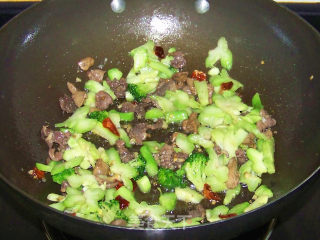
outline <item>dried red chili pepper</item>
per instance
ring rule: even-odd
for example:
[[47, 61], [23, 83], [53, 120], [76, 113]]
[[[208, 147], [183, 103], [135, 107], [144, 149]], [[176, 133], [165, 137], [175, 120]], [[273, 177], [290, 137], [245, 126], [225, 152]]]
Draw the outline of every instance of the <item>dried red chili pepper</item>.
[[135, 180], [133, 179], [131, 179], [131, 181], [133, 185], [133, 192], [136, 190], [137, 186], [137, 184]]
[[155, 46], [154, 51], [156, 56], [159, 56], [157, 57], [161, 59], [165, 58], [165, 56], [163, 48], [160, 46]]
[[118, 183], [115, 188], [117, 189], [115, 190], [117, 190], [123, 186], [124, 186], [124, 183], [122, 182], [118, 182]]
[[128, 207], [130, 203], [130, 202], [126, 200], [120, 196], [119, 195], [114, 199], [118, 201], [120, 205], [120, 209], [122, 210]]
[[34, 167], [32, 171], [32, 175], [38, 179], [40, 180], [44, 178], [45, 176], [45, 172], [40, 170], [36, 167]]
[[230, 218], [238, 215], [235, 213], [229, 213], [231, 214], [227, 214], [223, 215], [221, 214], [220, 213], [219, 218], [223, 219]]
[[210, 200], [221, 201], [221, 200], [220, 196], [216, 193], [211, 191], [211, 187], [207, 184], [204, 184], [203, 194], [205, 198], [206, 198]]
[[220, 91], [229, 90], [233, 87], [233, 83], [231, 80], [230, 82], [222, 83], [220, 89], [222, 90]]
[[199, 81], [206, 81], [207, 77], [205, 73], [201, 71], [196, 70], [195, 69], [192, 73], [191, 77], [194, 79], [195, 79]]
[[116, 127], [113, 123], [110, 118], [105, 118], [107, 119], [104, 119], [102, 123], [104, 127], [111, 131], [114, 134], [118, 136], [120, 136], [120, 135]]

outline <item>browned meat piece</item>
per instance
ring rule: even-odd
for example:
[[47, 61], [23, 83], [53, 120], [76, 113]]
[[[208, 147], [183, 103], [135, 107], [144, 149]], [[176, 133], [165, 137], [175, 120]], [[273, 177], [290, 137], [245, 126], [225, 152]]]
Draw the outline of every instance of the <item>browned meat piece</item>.
[[64, 132], [58, 131], [54, 131], [53, 134], [53, 141], [58, 144], [61, 149], [66, 149], [68, 142], [68, 141], [71, 136], [70, 132]]
[[124, 102], [121, 107], [121, 112], [135, 112], [136, 107], [137, 105], [130, 102]]
[[174, 151], [173, 146], [166, 144], [160, 149], [160, 151], [156, 154], [154, 156], [158, 161], [160, 166], [164, 168], [174, 169], [175, 167], [173, 164], [173, 157]]
[[67, 181], [63, 181], [61, 185], [60, 191], [63, 193], [65, 193], [67, 188], [70, 186], [68, 182]]
[[171, 64], [174, 68], [181, 69], [186, 65], [186, 59], [184, 58], [184, 54], [182, 52], [178, 51], [175, 52], [171, 54], [175, 58], [171, 61], [170, 65]]
[[197, 94], [196, 91], [194, 84], [194, 82], [195, 80], [191, 78], [187, 78], [187, 86], [189, 87], [190, 91], [190, 92], [192, 95], [196, 95]]
[[209, 100], [209, 104], [212, 104], [213, 103], [212, 96], [214, 92], [214, 88], [209, 82], [208, 86], [208, 90]]
[[163, 126], [163, 120], [160, 119], [155, 122], [151, 124], [149, 124], [148, 123], [147, 128], [152, 130], [161, 129]]
[[76, 93], [72, 95], [72, 98], [74, 102], [77, 107], [81, 107], [84, 103], [86, 98], [87, 97], [86, 92], [82, 91], [77, 91]]
[[112, 176], [100, 175], [99, 175], [95, 176], [95, 177], [99, 185], [106, 184], [106, 188], [108, 189], [116, 187], [118, 185], [119, 181], [121, 181], [119, 177], [117, 175], [116, 177]]
[[159, 83], [158, 84], [157, 88], [154, 94], [156, 95], [163, 96], [164, 96], [167, 90], [171, 91], [175, 91], [177, 88], [177, 87], [174, 81], [170, 79], [160, 79]]
[[217, 155], [221, 155], [222, 153], [222, 149], [220, 147], [220, 145], [219, 147], [216, 143], [214, 146], [214, 149]]
[[127, 89], [127, 84], [126, 79], [122, 78], [119, 80], [112, 80], [114, 81], [107, 80], [107, 82], [110, 87], [118, 99], [119, 98], [125, 98], [125, 94]]
[[48, 152], [50, 159], [54, 161], [59, 161], [63, 159], [63, 152], [59, 151], [55, 151], [57, 150], [54, 148], [50, 148]]
[[186, 83], [188, 76], [188, 72], [179, 72], [175, 73], [172, 77], [173, 80], [175, 81], [179, 88], [181, 88]]
[[174, 132], [171, 137], [170, 140], [173, 144], [176, 140], [177, 135], [178, 137], [179, 132]]
[[103, 91], [99, 91], [98, 94], [97, 92], [95, 97], [96, 103], [96, 107], [100, 110], [106, 110], [109, 106], [109, 105], [113, 103], [113, 101], [110, 95], [107, 93]]
[[195, 208], [195, 209], [189, 211], [188, 216], [189, 214], [188, 218], [190, 215], [190, 218], [194, 218], [199, 217], [204, 218], [206, 214], [206, 210], [204, 208], [201, 204], [197, 204]]
[[154, 157], [161, 167], [171, 169], [173, 170], [181, 168], [181, 167], [189, 155], [181, 152], [180, 153], [176, 153], [174, 150], [173, 146], [168, 144], [165, 144], [160, 150], [158, 153], [154, 154]]
[[74, 102], [77, 107], [81, 107], [84, 103], [85, 100], [87, 96], [86, 97], [86, 92], [82, 91], [78, 91], [78, 90], [72, 83], [68, 82], [67, 81], [67, 86], [72, 95], [72, 98]]
[[240, 165], [244, 164], [248, 159], [246, 155], [246, 151], [240, 148], [238, 149], [237, 149], [235, 153], [236, 153], [236, 157], [238, 162], [239, 162]]
[[101, 159], [98, 159], [96, 162], [95, 166], [93, 170], [93, 175], [96, 176], [105, 175], [105, 176], [109, 174], [110, 170], [108, 165]]
[[68, 89], [72, 95], [73, 94], [76, 93], [78, 91], [76, 87], [74, 86], [75, 85], [69, 82], [67, 82], [67, 85]]
[[251, 148], [256, 148], [256, 141], [255, 143], [256, 138], [254, 134], [253, 133], [249, 133], [245, 139], [242, 144], [246, 145]]
[[93, 69], [89, 71], [88, 70], [87, 75], [90, 80], [98, 81], [96, 82], [102, 82], [103, 80], [103, 76], [104, 78], [105, 71], [98, 69]]
[[[49, 148], [48, 154], [49, 154], [50, 159], [54, 161], [58, 161], [62, 160], [64, 151], [67, 147], [68, 145], [67, 144], [69, 139], [71, 135], [69, 132], [54, 131], [48, 128], [48, 126], [43, 126], [41, 130], [41, 135], [47, 144]], [[56, 145], [58, 146], [54, 146], [54, 142]]]
[[271, 117], [272, 116], [268, 114], [266, 110], [262, 109], [261, 108], [260, 115], [262, 118], [263, 119], [258, 122], [257, 123], [257, 128], [262, 132], [263, 132], [267, 129], [272, 127], [276, 125], [276, 120]]
[[264, 133], [268, 138], [272, 138], [273, 137], [273, 133], [271, 129], [267, 129]]
[[87, 57], [82, 59], [78, 62], [78, 66], [79, 66], [81, 70], [86, 71], [92, 66], [94, 65], [94, 59], [91, 57]]
[[126, 226], [127, 224], [127, 222], [125, 220], [121, 219], [118, 219], [114, 220], [110, 223], [111, 225], [120, 226]]
[[197, 113], [195, 113], [193, 112], [189, 117], [189, 119], [183, 121], [182, 124], [182, 129], [187, 133], [196, 133], [198, 132], [199, 122], [197, 118]]
[[147, 136], [147, 124], [145, 123], [139, 123], [133, 126], [132, 127], [129, 132], [129, 137], [135, 140], [135, 143], [138, 145], [142, 145], [143, 140], [145, 140]]
[[232, 189], [236, 187], [238, 185], [239, 181], [239, 174], [237, 166], [237, 162], [236, 158], [232, 158], [229, 160], [228, 167], [228, 171], [229, 169], [228, 175], [228, 179], [226, 183], [226, 186], [229, 188], [227, 189]]
[[69, 96], [65, 94], [64, 96], [59, 98], [59, 103], [61, 108], [63, 112], [69, 113], [73, 113], [77, 108], [77, 107], [74, 102], [72, 98], [72, 97]]
[[173, 156], [173, 163], [174, 169], [180, 169], [183, 164], [185, 161], [189, 156], [188, 154], [181, 152], [177, 153], [174, 153]]
[[125, 142], [123, 140], [119, 140], [116, 142], [116, 146], [118, 151], [120, 155], [120, 158], [123, 163], [126, 163], [134, 159], [135, 157], [134, 153], [129, 151], [125, 146]]

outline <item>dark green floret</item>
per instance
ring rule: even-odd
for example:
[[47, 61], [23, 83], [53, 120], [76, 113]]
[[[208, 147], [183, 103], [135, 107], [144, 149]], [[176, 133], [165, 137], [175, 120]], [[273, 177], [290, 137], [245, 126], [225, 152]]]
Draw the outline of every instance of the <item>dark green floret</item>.
[[128, 84], [128, 90], [134, 98], [135, 100], [139, 102], [144, 98], [146, 97], [146, 93], [141, 89], [142, 88], [138, 86], [140, 85], [132, 84]]
[[61, 184], [65, 179], [66, 181], [66, 178], [74, 174], [75, 174], [75, 172], [73, 168], [68, 168], [70, 169], [66, 169], [60, 173], [56, 174], [52, 176], [53, 181], [59, 184]]
[[133, 167], [137, 169], [138, 173], [138, 176], [133, 178], [135, 180], [139, 179], [140, 178], [144, 175], [146, 163], [146, 161], [142, 156], [140, 153], [137, 158], [129, 162], [128, 164]]
[[183, 175], [179, 174], [179, 175], [174, 171], [170, 169], [160, 168], [158, 174], [158, 181], [161, 186], [168, 189], [173, 189], [176, 187], [185, 187], [186, 185], [186, 183], [184, 179], [183, 180]]
[[99, 122], [103, 122], [104, 119], [108, 117], [108, 112], [106, 111], [96, 111], [89, 113], [88, 116], [90, 119], [95, 119], [99, 121]]

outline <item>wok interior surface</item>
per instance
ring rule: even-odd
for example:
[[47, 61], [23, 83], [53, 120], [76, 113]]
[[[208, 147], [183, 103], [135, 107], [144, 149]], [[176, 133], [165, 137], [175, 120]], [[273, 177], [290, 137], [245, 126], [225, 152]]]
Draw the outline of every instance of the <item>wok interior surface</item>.
[[[209, 49], [214, 48], [219, 37], [225, 36], [233, 53], [234, 65], [230, 75], [244, 84], [243, 94], [248, 104], [254, 92], [260, 92], [265, 108], [277, 119], [276, 150], [276, 174], [264, 177], [264, 183], [271, 187], [277, 200], [297, 186], [319, 167], [320, 131], [318, 124], [320, 120], [320, 71], [319, 67], [320, 55], [319, 35], [300, 19], [270, 1], [258, 0], [245, 0], [241, 1], [215, 0], [208, 13], [202, 15], [195, 13], [193, 1], [143, 0], [127, 1], [126, 11], [117, 15], [110, 10], [109, 1], [95, 0], [88, 1], [84, 0], [55, 1], [51, 0], [37, 5], [16, 18], [0, 31], [0, 123], [0, 164], [0, 176], [19, 189], [30, 198], [44, 202], [48, 193], [58, 190], [58, 186], [50, 181], [46, 183], [39, 183], [28, 176], [27, 171], [33, 168], [35, 162], [44, 162], [47, 156], [46, 144], [40, 138], [40, 130], [42, 125], [47, 122], [51, 125], [68, 117], [61, 113], [57, 99], [67, 92], [66, 81], [74, 82], [77, 75], [77, 62], [82, 58], [88, 56], [94, 57], [97, 65], [107, 62], [104, 69], [119, 67], [126, 75], [132, 63], [128, 55], [130, 50], [150, 39], [167, 49], [172, 45], [186, 54], [188, 72], [197, 69], [205, 71], [204, 61]], [[229, 220], [220, 224], [228, 224]]]

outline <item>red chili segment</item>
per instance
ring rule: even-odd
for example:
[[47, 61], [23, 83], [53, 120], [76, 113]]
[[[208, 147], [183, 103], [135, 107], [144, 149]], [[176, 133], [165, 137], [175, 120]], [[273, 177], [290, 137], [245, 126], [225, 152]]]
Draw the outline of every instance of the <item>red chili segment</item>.
[[230, 82], [222, 83], [221, 86], [221, 91], [228, 90], [229, 90], [233, 87], [233, 83], [231, 80]]
[[231, 214], [227, 214], [223, 215], [221, 214], [220, 213], [219, 218], [223, 219], [230, 218], [238, 215], [235, 213], [229, 213]]
[[130, 202], [126, 200], [120, 196], [119, 195], [114, 199], [118, 201], [120, 205], [120, 209], [122, 210], [128, 207], [130, 203]]
[[136, 190], [137, 186], [137, 184], [135, 180], [133, 179], [131, 179], [131, 181], [133, 185], [133, 192]]
[[165, 56], [163, 48], [160, 46], [155, 46], [154, 51], [156, 56], [159, 56], [157, 57], [161, 59], [165, 58]]
[[205, 198], [206, 198], [210, 200], [221, 201], [221, 200], [220, 196], [216, 193], [211, 191], [211, 187], [207, 184], [204, 184], [203, 194]]
[[124, 183], [123, 182], [119, 182], [116, 186], [115, 189], [116, 187], [116, 191], [117, 190], [123, 186], [124, 186]]
[[195, 79], [199, 81], [206, 81], [207, 77], [205, 73], [201, 71], [196, 70], [195, 69], [192, 73], [191, 77], [194, 79]]
[[45, 172], [44, 172], [40, 170], [36, 167], [34, 167], [33, 170], [32, 175], [38, 179], [40, 180], [44, 178], [45, 176]]
[[111, 131], [114, 134], [118, 136], [120, 136], [120, 135], [116, 127], [113, 123], [110, 118], [105, 118], [107, 119], [104, 119], [102, 123], [104, 127]]

